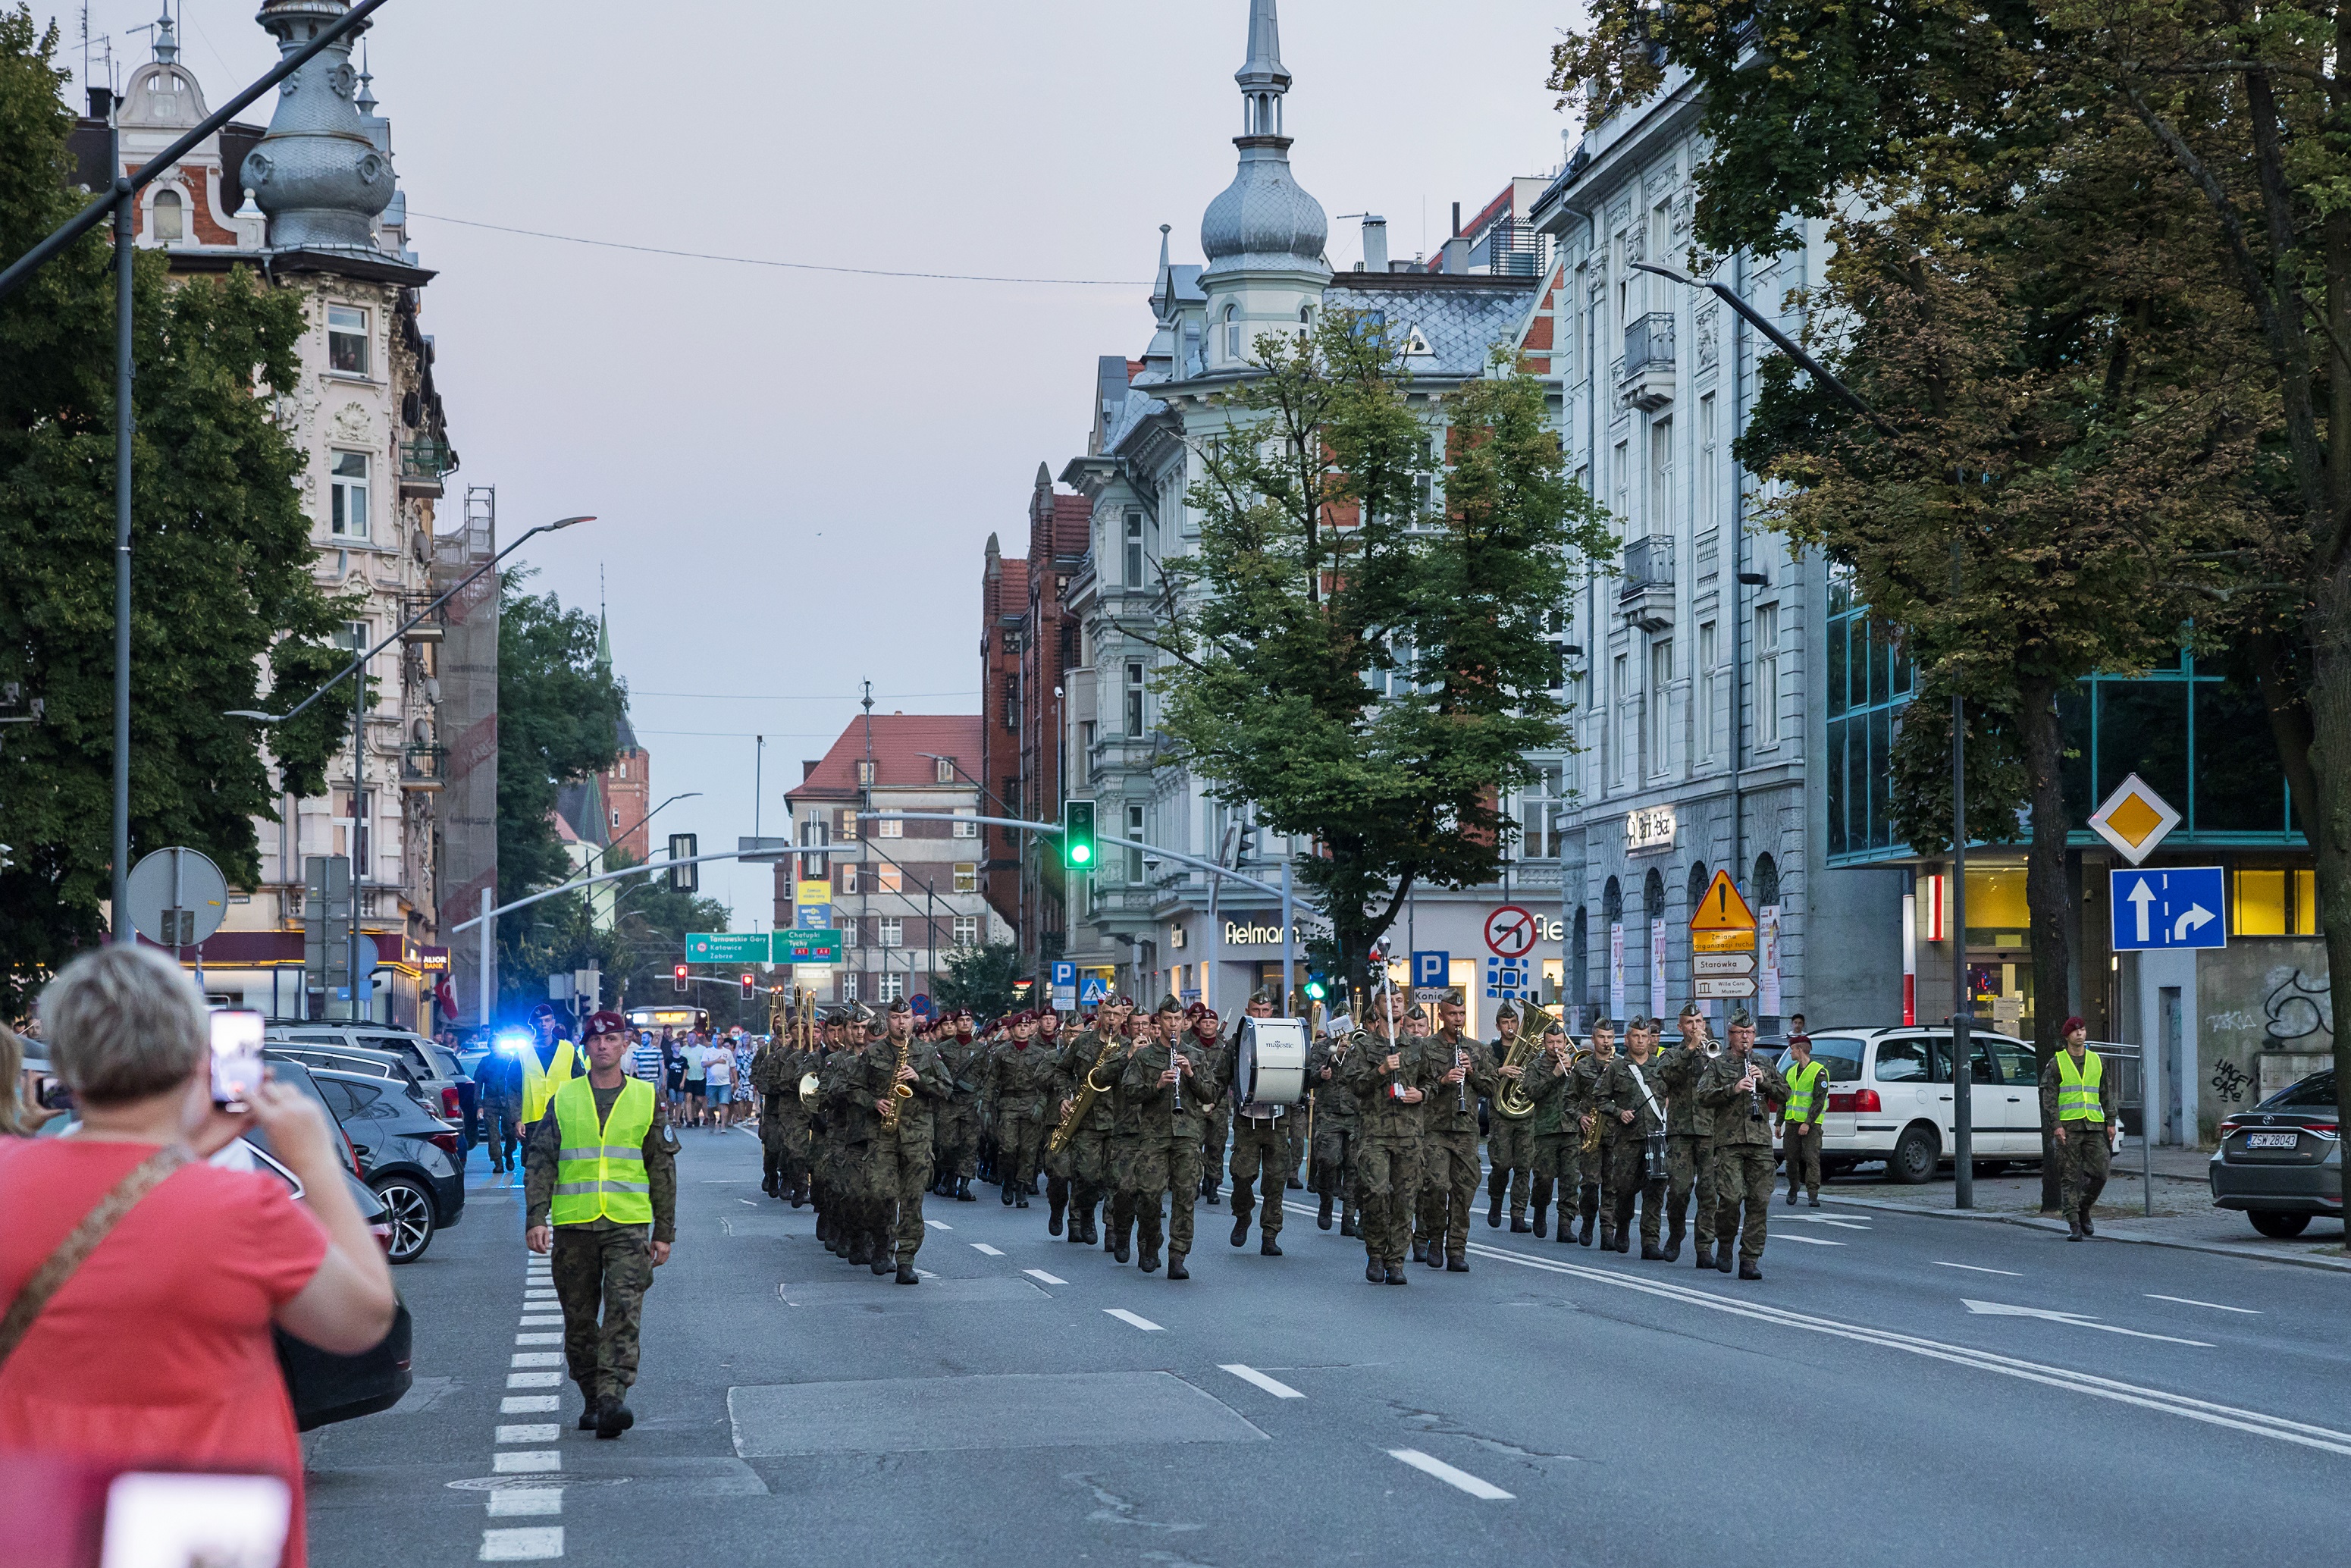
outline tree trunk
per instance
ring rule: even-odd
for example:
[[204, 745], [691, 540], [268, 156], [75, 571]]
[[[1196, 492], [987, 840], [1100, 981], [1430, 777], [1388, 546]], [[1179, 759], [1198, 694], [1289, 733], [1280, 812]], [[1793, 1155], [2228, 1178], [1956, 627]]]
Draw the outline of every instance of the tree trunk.
[[[2042, 680], [2020, 683], [2019, 729], [2032, 817], [2026, 877], [2031, 959], [2035, 990], [2033, 1041], [2037, 1065], [2044, 1069], [2060, 1047], [2062, 1021], [2072, 1012], [2070, 912], [2072, 899], [2066, 878], [2069, 820], [2064, 797], [2061, 769], [2063, 742], [2053, 685]], [[2062, 1207], [2061, 1182], [2048, 1127], [2043, 1127], [2043, 1210], [2053, 1214]], [[1955, 1093], [1968, 1082], [1968, 1071], [1954, 1068]]]
[[2313, 738], [2309, 755], [2315, 795], [2298, 813], [2314, 852], [2319, 923], [2327, 947], [2332, 1012], [2332, 1050], [2339, 1124], [2351, 1125], [2351, 1041], [2346, 1041], [2343, 1021], [2351, 1016], [2351, 574], [2340, 569], [2327, 583], [2309, 619], [2313, 659], [2308, 704]]

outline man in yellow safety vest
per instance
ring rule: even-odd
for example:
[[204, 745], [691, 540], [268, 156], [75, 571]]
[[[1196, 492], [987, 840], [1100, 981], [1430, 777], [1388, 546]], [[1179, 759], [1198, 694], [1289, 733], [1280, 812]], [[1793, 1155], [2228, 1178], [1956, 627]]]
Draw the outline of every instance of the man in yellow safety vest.
[[556, 1092], [578, 1071], [578, 1056], [572, 1043], [562, 1038], [553, 1008], [544, 1002], [535, 1009], [532, 1019], [535, 1039], [519, 1052], [523, 1083], [522, 1118], [525, 1142], [528, 1143], [530, 1128], [543, 1117]]
[[586, 1025], [588, 1071], [554, 1090], [550, 1108], [526, 1140], [527, 1244], [532, 1252], [552, 1255], [549, 1273], [563, 1312], [566, 1363], [586, 1402], [580, 1425], [603, 1439], [616, 1438], [634, 1422], [623, 1401], [637, 1375], [642, 1301], [656, 1268], [667, 1261], [674, 1236], [676, 1147], [658, 1096], [649, 1082], [629, 1076], [622, 1068], [631, 1041], [625, 1019], [609, 1009], [592, 1015]]
[[1794, 1206], [1800, 1186], [1806, 1191], [1810, 1207], [1819, 1208], [1822, 1128], [1827, 1103], [1827, 1069], [1813, 1058], [1811, 1037], [1799, 1030], [1790, 1034], [1781, 1071], [1791, 1091], [1782, 1111], [1782, 1149], [1789, 1186], [1785, 1203]]
[[2043, 1121], [2052, 1126], [2054, 1143], [2063, 1165], [2063, 1206], [2069, 1228], [2068, 1240], [2082, 1241], [2095, 1234], [2090, 1213], [2107, 1179], [2114, 1140], [2119, 1129], [2115, 1112], [2116, 1084], [2104, 1074], [2102, 1057], [2086, 1050], [2086, 1025], [2079, 1017], [2066, 1019], [2062, 1030], [2064, 1047], [2042, 1073], [2040, 1093]]

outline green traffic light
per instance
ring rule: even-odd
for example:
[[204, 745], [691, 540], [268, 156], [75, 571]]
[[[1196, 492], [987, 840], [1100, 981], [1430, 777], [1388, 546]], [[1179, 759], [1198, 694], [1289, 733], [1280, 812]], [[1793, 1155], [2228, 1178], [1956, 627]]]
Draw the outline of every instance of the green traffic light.
[[1091, 861], [1092, 852], [1091, 846], [1081, 843], [1071, 846], [1069, 858], [1074, 864], [1085, 864]]
[[1094, 802], [1082, 800], [1067, 800], [1063, 805], [1061, 851], [1065, 867], [1073, 870], [1089, 870], [1096, 857], [1096, 819]]

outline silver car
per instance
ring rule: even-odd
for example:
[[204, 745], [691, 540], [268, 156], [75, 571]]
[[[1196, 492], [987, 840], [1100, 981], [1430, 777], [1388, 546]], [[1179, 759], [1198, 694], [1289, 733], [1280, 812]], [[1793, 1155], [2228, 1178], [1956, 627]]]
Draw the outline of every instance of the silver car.
[[2263, 1236], [2283, 1239], [2301, 1234], [2313, 1216], [2343, 1218], [2343, 1148], [2334, 1072], [2330, 1068], [2298, 1082], [2247, 1111], [2231, 1114], [2220, 1124], [2220, 1145], [2207, 1167], [2215, 1206], [2246, 1212], [2254, 1228]]
[[266, 1030], [267, 1045], [381, 1052], [398, 1058], [411, 1081], [423, 1092], [428, 1109], [455, 1121], [463, 1115], [460, 1084], [463, 1079], [453, 1055], [423, 1036], [382, 1025], [363, 1023], [275, 1023]]

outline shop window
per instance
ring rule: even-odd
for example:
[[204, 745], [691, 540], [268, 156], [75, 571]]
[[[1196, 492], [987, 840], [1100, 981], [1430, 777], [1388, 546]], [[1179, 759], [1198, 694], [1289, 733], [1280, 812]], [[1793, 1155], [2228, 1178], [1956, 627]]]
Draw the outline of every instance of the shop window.
[[1970, 868], [1967, 872], [1965, 916], [1970, 933], [1988, 930], [2023, 932], [2030, 928], [2024, 868]]
[[2316, 934], [2314, 871], [2308, 869], [2242, 867], [2232, 872], [2229, 933], [2230, 936], [2304, 936]]

